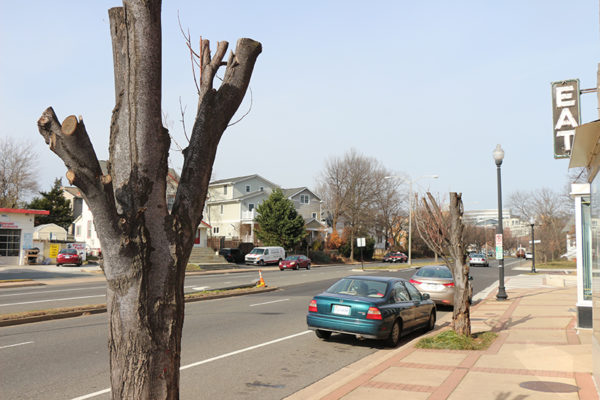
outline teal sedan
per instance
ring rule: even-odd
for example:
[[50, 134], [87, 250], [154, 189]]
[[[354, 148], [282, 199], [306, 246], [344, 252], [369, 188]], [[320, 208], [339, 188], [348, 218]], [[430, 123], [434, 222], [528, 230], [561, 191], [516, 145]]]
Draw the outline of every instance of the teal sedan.
[[430, 330], [434, 328], [436, 319], [436, 306], [427, 293], [421, 293], [407, 280], [400, 278], [369, 276], [350, 276], [341, 279], [324, 292], [314, 297], [310, 302], [308, 310], [307, 321], [308, 328], [315, 331], [316, 336], [325, 340], [329, 339], [332, 333], [352, 334], [360, 338], [384, 340], [389, 347], [396, 347], [402, 336], [418, 329]]

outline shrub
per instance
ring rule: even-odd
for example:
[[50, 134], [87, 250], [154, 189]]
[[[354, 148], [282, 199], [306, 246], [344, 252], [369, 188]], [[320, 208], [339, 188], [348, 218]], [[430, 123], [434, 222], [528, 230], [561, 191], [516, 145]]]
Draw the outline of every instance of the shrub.
[[326, 263], [331, 263], [331, 257], [326, 253], [322, 251], [310, 251], [309, 253], [309, 257], [313, 263], [325, 264]]

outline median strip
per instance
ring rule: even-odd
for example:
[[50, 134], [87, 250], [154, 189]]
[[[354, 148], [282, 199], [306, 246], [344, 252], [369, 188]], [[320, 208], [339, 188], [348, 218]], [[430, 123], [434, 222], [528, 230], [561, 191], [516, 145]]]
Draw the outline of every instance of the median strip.
[[[95, 305], [90, 305], [74, 307], [57, 308], [44, 310], [32, 311], [0, 315], [0, 327], [6, 326], [17, 325], [50, 320], [76, 317], [106, 312], [106, 304], [99, 304]], [[191, 302], [231, 297], [259, 293], [263, 293], [277, 290], [277, 287], [262, 287], [258, 288], [253, 285], [251, 286], [219, 289], [194, 293], [185, 294], [185, 302]]]

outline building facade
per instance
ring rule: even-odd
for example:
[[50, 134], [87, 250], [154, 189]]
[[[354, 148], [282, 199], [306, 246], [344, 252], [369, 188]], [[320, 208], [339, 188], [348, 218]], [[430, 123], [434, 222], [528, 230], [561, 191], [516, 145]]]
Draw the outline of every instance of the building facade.
[[36, 215], [49, 215], [49, 211], [43, 210], [15, 209], [9, 208], [0, 208], [0, 262], [4, 265], [25, 265], [25, 250], [33, 248], [34, 224], [34, 219]]

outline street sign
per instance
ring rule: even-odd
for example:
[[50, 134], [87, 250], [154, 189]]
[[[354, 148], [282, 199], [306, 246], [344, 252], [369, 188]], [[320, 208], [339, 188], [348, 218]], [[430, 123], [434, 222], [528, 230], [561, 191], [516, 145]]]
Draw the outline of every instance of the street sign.
[[366, 247], [366, 239], [364, 238], [357, 238], [357, 247]]
[[497, 234], [495, 235], [496, 247], [496, 259], [499, 260], [503, 259], [503, 235], [501, 234]]
[[580, 125], [580, 103], [579, 99], [580, 95], [578, 78], [570, 80], [562, 81], [552, 83], [553, 128], [554, 154], [554, 158], [566, 158], [570, 157], [571, 150], [576, 128]]
[[[541, 243], [541, 240], [534, 240], [535, 245], [536, 244]], [[531, 244], [531, 240], [530, 239], [529, 244]]]

